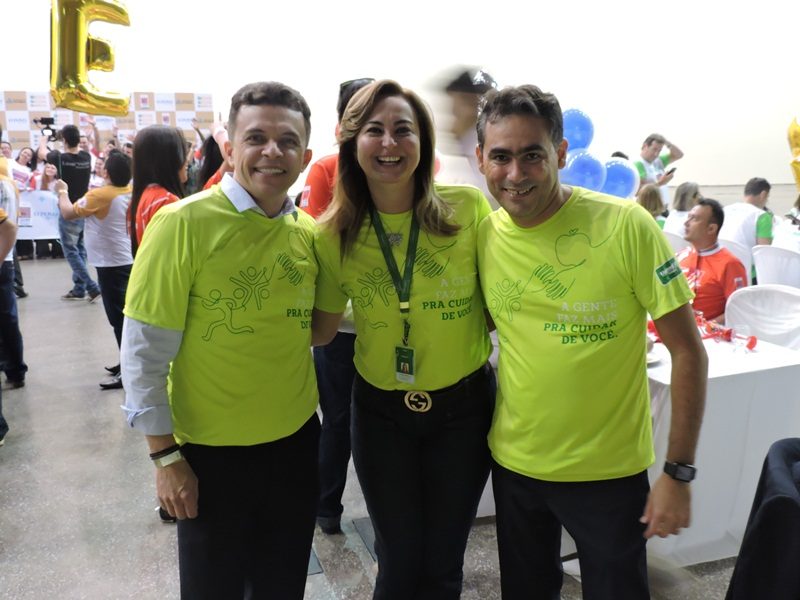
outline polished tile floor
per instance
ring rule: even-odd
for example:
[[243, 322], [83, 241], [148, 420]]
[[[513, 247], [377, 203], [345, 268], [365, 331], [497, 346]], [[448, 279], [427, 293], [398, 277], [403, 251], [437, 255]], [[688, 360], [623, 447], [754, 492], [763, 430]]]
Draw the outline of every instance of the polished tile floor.
[[[123, 599], [166, 600], [178, 597], [175, 527], [161, 524], [155, 512], [153, 475], [142, 436], [126, 428], [121, 410], [123, 391], [101, 391], [97, 384], [106, 376], [102, 366], [117, 363], [116, 344], [100, 303], [68, 302], [59, 299], [70, 287], [69, 267], [63, 260], [23, 261], [22, 266], [29, 297], [19, 302], [29, 372], [26, 388], [3, 391], [3, 410], [12, 428], [0, 453], [0, 598], [7, 600]], [[345, 496], [344, 535], [328, 536], [317, 530], [313, 547], [324, 572], [309, 576], [305, 598], [316, 600], [369, 599], [377, 569], [352, 521], [368, 516], [355, 477], [351, 474]], [[651, 571], [653, 598], [682, 600], [723, 598], [734, 560], [725, 560], [685, 569], [668, 569], [653, 564]], [[494, 524], [482, 521], [473, 528], [465, 561], [464, 600], [486, 600], [500, 598]], [[562, 598], [581, 599], [580, 583], [566, 576]]]

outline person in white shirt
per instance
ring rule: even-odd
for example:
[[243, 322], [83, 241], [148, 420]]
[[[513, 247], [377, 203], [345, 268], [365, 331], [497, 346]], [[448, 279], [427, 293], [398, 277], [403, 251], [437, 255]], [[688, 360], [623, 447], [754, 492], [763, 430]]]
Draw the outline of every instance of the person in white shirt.
[[101, 157], [96, 157], [93, 162], [93, 166], [89, 184], [89, 189], [95, 189], [106, 185], [106, 179], [107, 175], [105, 169], [105, 158]]
[[743, 201], [725, 207], [725, 222], [720, 232], [720, 238], [735, 241], [750, 249], [756, 245], [771, 245], [773, 237], [773, 214], [767, 210], [766, 205], [770, 194], [771, 186], [765, 178], [755, 177], [749, 180], [745, 186]]
[[[648, 136], [643, 143], [640, 158], [634, 163], [640, 175], [640, 187], [648, 183], [654, 183], [659, 186], [665, 210], [669, 203], [669, 195], [667, 186], [674, 176], [674, 168], [667, 170], [668, 166], [683, 157], [683, 151], [660, 134], [655, 133]], [[664, 146], [668, 149], [668, 153], [662, 153]]]
[[36, 155], [31, 147], [25, 147], [18, 152], [16, 161], [9, 161], [10, 174], [21, 193], [31, 188], [32, 173], [36, 170]]
[[[128, 156], [116, 151], [110, 154], [107, 160], [107, 175], [104, 186], [90, 190], [73, 204], [69, 201], [67, 184], [62, 180], [55, 181], [55, 185], [61, 217], [67, 221], [85, 218], [84, 237], [88, 264], [96, 268], [104, 308], [109, 322], [112, 326], [119, 349], [121, 342], [124, 317], [123, 312], [127, 287], [133, 261], [127, 227], [127, 212], [131, 197], [131, 161]], [[122, 388], [120, 370], [114, 367], [106, 369], [113, 374], [111, 380], [99, 383], [103, 390]]]
[[663, 230], [678, 235], [683, 236], [684, 232], [684, 225], [690, 211], [702, 197], [699, 186], [696, 182], [684, 182], [676, 188], [672, 204], [672, 208], [664, 223]]
[[450, 110], [446, 118], [451, 120], [449, 133], [453, 142], [452, 151], [446, 151], [436, 156], [441, 170], [436, 173], [436, 179], [438, 183], [466, 184], [479, 187], [495, 210], [498, 206], [488, 191], [485, 181], [479, 170], [475, 152], [478, 143], [476, 129], [478, 106], [481, 96], [489, 90], [497, 88], [497, 83], [491, 75], [483, 70], [473, 67], [461, 69], [447, 84], [444, 89], [450, 104]]

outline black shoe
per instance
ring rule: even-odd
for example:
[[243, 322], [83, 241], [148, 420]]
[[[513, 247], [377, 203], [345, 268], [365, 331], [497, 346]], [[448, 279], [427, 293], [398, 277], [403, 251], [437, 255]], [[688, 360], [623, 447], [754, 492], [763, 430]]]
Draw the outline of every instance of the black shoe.
[[28, 296], [29, 295], [23, 288], [19, 287], [15, 287], [15, 294], [17, 298], [24, 298]]
[[340, 524], [340, 517], [326, 517], [318, 516], [316, 520], [320, 528], [325, 534], [330, 535], [341, 534], [342, 532]]
[[177, 522], [177, 518], [170, 515], [166, 510], [159, 506], [156, 510], [157, 510], [160, 519], [162, 523], [169, 524]]
[[119, 389], [123, 389], [123, 385], [120, 374], [113, 376], [108, 380], [103, 382], [99, 384], [100, 388], [104, 390]]
[[65, 294], [60, 297], [64, 300], [72, 301], [77, 300], [84, 300], [85, 298], [85, 293], [84, 295], [80, 295], [76, 294], [72, 289]]
[[110, 367], [105, 365], [104, 369], [109, 373], [114, 376], [119, 375], [120, 373], [120, 364], [118, 364]]
[[25, 386], [25, 379], [19, 380], [12, 380], [6, 379], [6, 385], [5, 389], [17, 389], [21, 388]]

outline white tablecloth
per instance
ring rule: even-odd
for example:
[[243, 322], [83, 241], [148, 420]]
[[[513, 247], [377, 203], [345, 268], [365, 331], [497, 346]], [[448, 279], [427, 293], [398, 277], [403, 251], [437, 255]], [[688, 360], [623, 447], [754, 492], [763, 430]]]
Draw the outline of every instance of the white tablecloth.
[[796, 252], [800, 252], [800, 230], [797, 225], [792, 224], [787, 220], [781, 219], [777, 220], [773, 228], [773, 241], [771, 245], [791, 250]]
[[[706, 340], [705, 344], [709, 357], [709, 376], [706, 409], [696, 457], [698, 476], [692, 484], [692, 525], [677, 536], [651, 539], [648, 543], [648, 553], [680, 566], [734, 556], [738, 553], [764, 459], [771, 443], [784, 437], [800, 437], [800, 352], [759, 341], [755, 350], [747, 353], [729, 343]], [[648, 368], [653, 416], [656, 461], [649, 471], [651, 483], [661, 474], [666, 453], [670, 421], [670, 377], [671, 365], [668, 352], [658, 343], [655, 349], [664, 358]]]

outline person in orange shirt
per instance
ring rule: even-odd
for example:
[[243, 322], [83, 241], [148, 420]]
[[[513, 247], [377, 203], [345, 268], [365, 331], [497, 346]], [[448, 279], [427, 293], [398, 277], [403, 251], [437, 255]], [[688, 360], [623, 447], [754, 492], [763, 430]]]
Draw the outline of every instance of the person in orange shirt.
[[131, 201], [128, 214], [128, 223], [131, 240], [131, 246], [134, 258], [142, 239], [146, 226], [159, 209], [178, 200], [185, 195], [184, 185], [188, 179], [187, 166], [188, 168], [187, 144], [180, 129], [159, 125], [152, 125], [141, 130], [136, 137], [133, 153], [133, 184]]
[[[350, 436], [350, 407], [351, 393], [355, 372], [353, 361], [356, 336], [352, 320], [344, 318], [336, 335], [329, 345], [313, 347], [314, 361], [323, 418], [320, 438], [319, 461], [320, 498], [317, 513], [317, 523], [323, 532], [330, 535], [341, 533], [342, 497], [345, 488], [351, 451]], [[301, 197], [300, 207], [316, 219], [326, 210], [332, 199], [337, 175], [338, 153], [325, 156], [311, 166]], [[338, 138], [339, 125], [349, 101], [358, 90], [375, 80], [371, 78], [359, 78], [342, 83], [339, 90], [336, 133]]]
[[717, 239], [725, 217], [724, 210], [718, 201], [702, 197], [690, 211], [686, 221], [684, 239], [692, 244], [678, 255], [681, 268], [686, 276], [695, 295], [692, 305], [695, 311], [700, 311], [706, 319], [724, 323], [727, 298], [736, 290], [747, 285], [747, 276], [745, 267], [732, 253], [718, 244]]
[[[311, 166], [303, 189], [300, 207], [306, 212], [316, 219], [326, 210], [332, 199], [337, 175], [338, 152], [323, 157]], [[339, 124], [349, 101], [356, 92], [366, 85], [374, 81], [374, 78], [359, 78], [343, 82], [340, 86], [337, 104], [337, 114], [338, 118], [335, 133], [337, 139], [339, 134]]]

